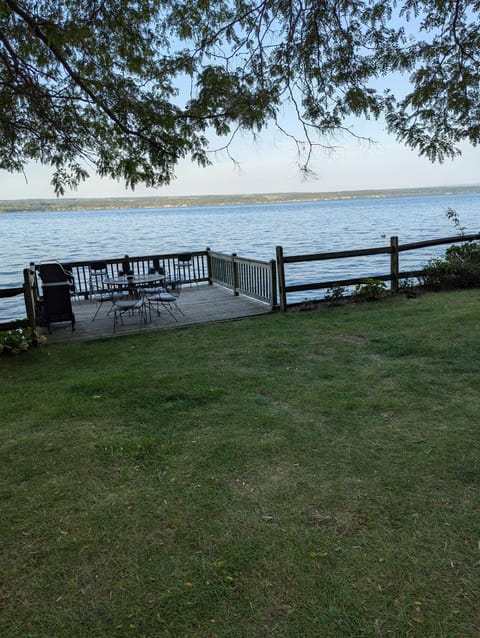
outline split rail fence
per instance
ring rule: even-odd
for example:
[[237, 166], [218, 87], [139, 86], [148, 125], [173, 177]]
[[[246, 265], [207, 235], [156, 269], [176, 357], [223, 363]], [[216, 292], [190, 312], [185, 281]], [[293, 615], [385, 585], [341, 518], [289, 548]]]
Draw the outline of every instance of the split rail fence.
[[366, 277], [360, 277], [287, 285], [286, 280], [285, 266], [289, 264], [308, 262], [369, 256], [384, 254], [390, 255], [390, 273], [375, 275], [375, 279], [382, 281], [390, 281], [392, 292], [398, 292], [399, 280], [404, 279], [421, 277], [424, 273], [424, 269], [400, 271], [399, 260], [399, 253], [436, 246], [479, 240], [480, 234], [469, 234], [408, 243], [400, 245], [397, 236], [391, 236], [389, 246], [312, 254], [294, 255], [285, 256], [281, 245], [276, 247], [280, 306], [283, 311], [288, 308], [287, 297], [288, 293], [332, 288], [338, 286], [351, 286], [359, 284], [365, 281]]

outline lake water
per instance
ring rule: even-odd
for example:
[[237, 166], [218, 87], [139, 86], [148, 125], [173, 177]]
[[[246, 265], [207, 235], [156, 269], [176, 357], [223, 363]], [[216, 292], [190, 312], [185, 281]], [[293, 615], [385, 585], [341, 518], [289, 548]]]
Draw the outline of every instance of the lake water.
[[[466, 233], [480, 232], [480, 193], [461, 194], [358, 199], [296, 203], [148, 209], [0, 213], [0, 287], [10, 287], [22, 284], [22, 270], [32, 261], [54, 259], [65, 261], [117, 258], [127, 254], [135, 256], [204, 249], [208, 246], [214, 250], [267, 260], [275, 258], [275, 247], [282, 244], [285, 255], [372, 247], [389, 245], [389, 237], [397, 234], [400, 243], [454, 235], [458, 232], [446, 215], [448, 207], [455, 210]], [[389, 255], [331, 261], [287, 266], [287, 283], [343, 278], [350, 276], [371, 276], [389, 272]], [[433, 255], [444, 253], [444, 247], [400, 254], [400, 269], [421, 268]], [[23, 299], [19, 297], [0, 300], [0, 321], [24, 316]], [[319, 290], [288, 297], [290, 302], [320, 296]]]

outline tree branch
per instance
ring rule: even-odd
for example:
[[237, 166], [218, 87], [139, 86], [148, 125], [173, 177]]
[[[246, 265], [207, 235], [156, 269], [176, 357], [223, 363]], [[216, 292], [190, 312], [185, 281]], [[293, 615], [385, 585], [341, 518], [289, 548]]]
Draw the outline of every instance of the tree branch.
[[31, 16], [12, 0], [4, 0], [10, 9], [26, 23], [33, 35], [41, 41], [51, 52], [73, 81], [92, 101], [96, 105], [115, 123], [122, 132], [128, 136], [135, 136], [158, 148], [163, 153], [176, 158], [177, 155], [161, 144], [154, 138], [147, 136], [135, 129], [130, 128], [124, 124], [96, 93], [91, 90], [86, 80], [79, 75], [70, 65], [60, 50], [42, 31], [40, 27]]

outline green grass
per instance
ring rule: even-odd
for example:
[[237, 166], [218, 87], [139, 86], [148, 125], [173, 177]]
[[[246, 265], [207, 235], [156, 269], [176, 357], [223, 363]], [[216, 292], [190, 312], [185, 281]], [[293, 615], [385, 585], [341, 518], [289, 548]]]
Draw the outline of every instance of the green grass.
[[275, 315], [239, 322], [62, 346], [48, 346], [21, 356], [0, 360], [1, 433], [0, 610], [2, 636], [27, 638], [154, 637], [256, 638], [275, 636], [298, 638], [375, 636], [470, 637], [480, 635], [479, 507], [480, 337], [479, 291], [431, 294], [414, 300], [388, 299], [376, 304], [356, 304], [309, 313]]

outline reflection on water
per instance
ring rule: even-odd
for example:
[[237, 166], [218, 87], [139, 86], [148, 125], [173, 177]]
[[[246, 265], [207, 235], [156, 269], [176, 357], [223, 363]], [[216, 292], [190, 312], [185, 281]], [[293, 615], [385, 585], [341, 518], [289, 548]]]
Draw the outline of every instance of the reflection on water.
[[[0, 214], [0, 287], [18, 286], [22, 284], [22, 270], [32, 261], [55, 259], [66, 261], [121, 257], [127, 253], [133, 256], [203, 249], [208, 246], [214, 250], [267, 260], [275, 258], [275, 245], [283, 245], [285, 255], [387, 246], [391, 235], [398, 235], [400, 243], [458, 234], [445, 214], [449, 207], [455, 209], [467, 233], [479, 231], [480, 194], [452, 195], [271, 204], [206, 207], [56, 212], [40, 213], [25, 212]], [[287, 265], [287, 284], [361, 276], [372, 276], [389, 271], [389, 255], [378, 255], [373, 257]], [[400, 254], [401, 270], [419, 268], [433, 256], [444, 251], [444, 246]], [[22, 298], [0, 300], [0, 321], [24, 314]], [[319, 290], [290, 296], [289, 301], [320, 296]]]

